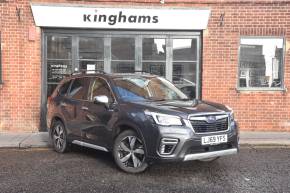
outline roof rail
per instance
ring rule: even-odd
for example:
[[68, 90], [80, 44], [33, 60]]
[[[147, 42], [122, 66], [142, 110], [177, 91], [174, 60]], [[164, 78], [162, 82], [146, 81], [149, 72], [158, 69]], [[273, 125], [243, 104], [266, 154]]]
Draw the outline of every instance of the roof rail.
[[142, 70], [135, 70], [134, 73], [141, 73], [146, 74], [150, 74], [152, 73]]
[[73, 75], [82, 74], [86, 74], [97, 73], [106, 74], [106, 72], [102, 70], [88, 70], [82, 69], [78, 71], [74, 71], [74, 72], [70, 74]]

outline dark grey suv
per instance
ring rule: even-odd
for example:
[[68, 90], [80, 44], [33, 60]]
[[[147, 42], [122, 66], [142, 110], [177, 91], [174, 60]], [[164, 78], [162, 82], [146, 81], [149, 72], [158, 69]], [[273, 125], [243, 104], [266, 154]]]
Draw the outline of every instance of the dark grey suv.
[[112, 153], [116, 163], [122, 170], [132, 173], [143, 172], [150, 164], [162, 161], [187, 161], [191, 160], [212, 161], [221, 156], [236, 154], [238, 150], [238, 129], [231, 109], [223, 105], [189, 98], [170, 82], [163, 78], [154, 75], [138, 73], [128, 74], [80, 73], [64, 78], [48, 100], [47, 125], [49, 129], [54, 148], [58, 152], [63, 153], [68, 149], [71, 143]]

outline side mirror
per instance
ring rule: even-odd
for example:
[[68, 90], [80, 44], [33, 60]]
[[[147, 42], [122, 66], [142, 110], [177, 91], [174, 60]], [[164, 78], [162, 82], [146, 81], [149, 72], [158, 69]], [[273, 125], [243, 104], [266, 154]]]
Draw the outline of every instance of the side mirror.
[[103, 95], [98, 95], [100, 96], [96, 96], [93, 98], [94, 102], [94, 103], [98, 103], [103, 104], [107, 106], [108, 106], [109, 100], [107, 96]]

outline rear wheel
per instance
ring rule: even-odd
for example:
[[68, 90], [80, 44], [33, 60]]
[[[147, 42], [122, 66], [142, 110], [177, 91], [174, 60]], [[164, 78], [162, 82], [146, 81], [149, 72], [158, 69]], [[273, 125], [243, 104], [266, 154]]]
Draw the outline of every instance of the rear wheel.
[[123, 132], [116, 138], [113, 150], [113, 154], [115, 161], [119, 168], [126, 172], [131, 173], [139, 173], [144, 171], [148, 166], [146, 162], [145, 146], [143, 142], [139, 136], [134, 131], [130, 130], [127, 130]]
[[53, 124], [51, 137], [52, 137], [53, 146], [55, 151], [61, 153], [63, 153], [67, 151], [68, 149], [67, 134], [64, 125], [61, 121], [55, 121]]

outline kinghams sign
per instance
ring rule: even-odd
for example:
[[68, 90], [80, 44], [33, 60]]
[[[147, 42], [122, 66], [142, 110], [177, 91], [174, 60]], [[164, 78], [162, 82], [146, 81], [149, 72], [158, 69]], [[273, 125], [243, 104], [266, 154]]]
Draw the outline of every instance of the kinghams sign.
[[[96, 14], [84, 14], [83, 17], [83, 21], [86, 22], [102, 22], [107, 23], [110, 25], [114, 25], [117, 23], [159, 23], [158, 16], [140, 15], [127, 15], [122, 13], [124, 12], [120, 11], [119, 12], [119, 13], [115, 15]], [[97, 13], [97, 9], [95, 12]]]
[[147, 7], [149, 8], [124, 8], [94, 7], [72, 6], [60, 6], [44, 4], [36, 4], [32, 3], [31, 6], [34, 19], [36, 26], [45, 27], [68, 28], [115, 29], [129, 29], [136, 30], [134, 29], [157, 30], [201, 30], [206, 29], [210, 13], [210, 9], [182, 9], [172, 8], [168, 9]]

